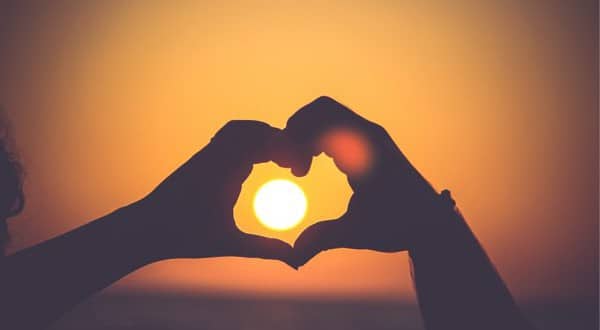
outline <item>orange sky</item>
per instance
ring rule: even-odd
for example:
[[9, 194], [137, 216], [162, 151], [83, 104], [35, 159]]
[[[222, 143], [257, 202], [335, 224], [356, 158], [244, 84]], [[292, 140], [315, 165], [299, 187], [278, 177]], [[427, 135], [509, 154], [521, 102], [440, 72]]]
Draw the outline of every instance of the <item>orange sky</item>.
[[[437, 188], [449, 188], [472, 227], [516, 296], [521, 299], [590, 295], [597, 291], [598, 261], [598, 80], [597, 1], [533, 2], [390, 1], [266, 2], [134, 1], [126, 5], [112, 0], [89, 6], [65, 1], [0, 3], [0, 102], [13, 120], [19, 149], [27, 170], [27, 208], [23, 215], [11, 222], [14, 251], [66, 231], [142, 197], [207, 141], [229, 119], [259, 119], [281, 128], [296, 109], [321, 94], [331, 95], [366, 117], [385, 126], [408, 157]], [[406, 255], [342, 250], [323, 253], [297, 273], [275, 262], [230, 258], [170, 261], [152, 265], [120, 281], [113, 289], [172, 290], [187, 292], [221, 291], [266, 294], [384, 296], [411, 300], [413, 296]], [[307, 191], [310, 211], [303, 227], [321, 217], [330, 218], [343, 213], [350, 191], [342, 175], [324, 155], [306, 178], [296, 179]], [[302, 227], [280, 235], [263, 229], [252, 216], [250, 201], [255, 188], [269, 178], [292, 175], [272, 164], [259, 165], [246, 183], [235, 212], [240, 228], [293, 241]]]

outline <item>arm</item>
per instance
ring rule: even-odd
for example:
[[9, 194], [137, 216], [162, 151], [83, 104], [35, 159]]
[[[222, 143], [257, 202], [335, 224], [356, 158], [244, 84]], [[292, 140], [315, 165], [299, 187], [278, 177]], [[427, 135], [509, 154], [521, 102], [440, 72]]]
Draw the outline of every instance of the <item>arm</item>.
[[232, 209], [240, 192], [242, 184], [251, 171], [253, 164], [272, 159], [283, 166], [285, 156], [277, 142], [281, 131], [263, 123], [250, 121], [236, 121], [228, 124], [220, 130], [207, 146], [195, 155], [161, 183], [145, 198], [75, 230], [36, 246], [21, 251], [5, 258], [0, 265], [0, 323], [11, 329], [38, 329], [46, 327], [80, 301], [116, 281], [131, 272], [152, 262], [172, 258], [193, 258], [223, 256], [238, 256], [274, 259], [286, 262], [291, 254], [291, 246], [281, 241], [242, 233], [235, 225]]
[[143, 219], [136, 210], [136, 206], [132, 205], [121, 209], [70, 232], [33, 247], [18, 252], [5, 258], [0, 265], [0, 309], [2, 324], [12, 329], [36, 329], [43, 328], [55, 320], [68, 310], [88, 296], [104, 288], [131, 272], [149, 263], [159, 259], [155, 250], [155, 244], [143, 230]]
[[429, 215], [425, 222], [432, 222], [432, 228], [422, 233], [420, 240], [410, 251], [416, 290], [421, 312], [427, 329], [501, 329], [528, 330], [533, 328], [521, 313], [508, 290], [483, 249], [459, 212], [447, 207]]
[[[294, 173], [302, 174], [307, 173], [311, 157], [322, 152], [332, 157], [340, 170], [345, 173], [354, 192], [345, 214], [340, 219], [319, 222], [306, 229], [297, 240], [294, 246], [296, 264], [302, 265], [322, 251], [335, 248], [367, 249], [385, 252], [410, 251], [414, 264], [414, 270], [419, 300], [427, 328], [432, 330], [447, 329], [473, 330], [478, 329], [528, 329], [527, 322], [523, 319], [506, 288], [477, 241], [459, 214], [454, 212], [452, 207], [440, 207], [440, 197], [418, 171], [414, 168], [382, 127], [363, 118], [331, 98], [321, 97], [302, 108], [290, 118], [284, 131], [299, 145], [305, 148], [306, 159]], [[342, 138], [330, 139], [331, 134], [341, 129], [345, 131]], [[356, 166], [360, 162], [369, 166]]]

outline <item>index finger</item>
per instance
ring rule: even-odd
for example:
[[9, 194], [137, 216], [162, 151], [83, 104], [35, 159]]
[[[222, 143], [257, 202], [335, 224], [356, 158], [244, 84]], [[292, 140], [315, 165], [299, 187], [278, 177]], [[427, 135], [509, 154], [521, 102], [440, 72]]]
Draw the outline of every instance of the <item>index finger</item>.
[[224, 159], [229, 160], [228, 164], [250, 166], [257, 163], [272, 161], [283, 167], [290, 167], [293, 162], [294, 155], [286, 140], [287, 138], [280, 129], [271, 126], [263, 122], [251, 120], [234, 120], [229, 122], [220, 129], [211, 140], [209, 145], [213, 153], [218, 155], [220, 159]]
[[305, 175], [310, 168], [312, 156], [324, 152], [333, 158], [339, 168], [349, 176], [355, 176], [365, 171], [368, 164], [373, 160], [374, 146], [372, 141], [376, 140], [374, 137], [377, 125], [367, 120], [340, 103], [327, 96], [321, 96], [300, 109], [288, 120], [284, 133], [296, 147], [299, 156], [298, 164], [292, 167], [294, 174], [300, 176]]

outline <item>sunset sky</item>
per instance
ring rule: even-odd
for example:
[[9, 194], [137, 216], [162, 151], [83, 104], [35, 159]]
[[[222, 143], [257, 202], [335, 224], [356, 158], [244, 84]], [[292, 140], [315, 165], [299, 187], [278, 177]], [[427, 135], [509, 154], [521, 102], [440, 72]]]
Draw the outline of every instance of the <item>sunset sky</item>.
[[[290, 114], [319, 95], [330, 95], [365, 117], [384, 126], [410, 160], [437, 189], [450, 188], [461, 210], [517, 299], [572, 298], [597, 295], [598, 261], [598, 1], [230, 1], [224, 4], [219, 1], [97, 1], [0, 1], [0, 105], [12, 120], [18, 150], [26, 169], [27, 206], [23, 215], [11, 220], [12, 252], [58, 235], [142, 197], [208, 141], [218, 128], [231, 119], [257, 119], [282, 128]], [[134, 290], [189, 293], [208, 292], [239, 294], [377, 297], [414, 300], [406, 253], [387, 254], [364, 251], [336, 250], [323, 253], [297, 272], [277, 262], [236, 258], [169, 261], [151, 265], [118, 282], [111, 290]], [[245, 185], [235, 210], [238, 226], [245, 231], [276, 237], [292, 242], [308, 224], [342, 215], [352, 191], [331, 160], [321, 155], [306, 178], [297, 178], [272, 163], [257, 166]], [[254, 192], [265, 180], [282, 177], [293, 180], [305, 188], [309, 206], [306, 221], [290, 232], [278, 233], [263, 228], [253, 215], [251, 201]]]

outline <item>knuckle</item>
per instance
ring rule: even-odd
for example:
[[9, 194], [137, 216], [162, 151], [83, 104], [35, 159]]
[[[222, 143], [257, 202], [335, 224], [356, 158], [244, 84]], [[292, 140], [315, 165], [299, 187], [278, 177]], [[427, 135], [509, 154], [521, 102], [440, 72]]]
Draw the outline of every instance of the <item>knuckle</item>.
[[237, 120], [232, 120], [230, 121], [229, 121], [218, 130], [217, 135], [223, 135], [235, 129], [235, 127], [239, 125]]
[[222, 144], [227, 143], [232, 140], [232, 138], [236, 136], [239, 129], [240, 124], [238, 120], [233, 120], [228, 122], [219, 129], [214, 136], [211, 141], [214, 143]]
[[247, 120], [232, 120], [227, 122], [224, 126], [222, 126], [216, 134], [215, 138], [219, 139], [223, 137], [238, 137], [241, 135], [247, 135], [248, 133], [252, 133], [259, 130], [263, 130], [269, 127], [269, 125], [265, 123], [259, 121]]
[[384, 127], [377, 123], [371, 122], [369, 122], [374, 133], [378, 134], [379, 136], [383, 136], [387, 135], [387, 132]]
[[332, 97], [324, 95], [318, 97], [310, 104], [320, 105], [333, 104], [337, 103]]
[[347, 110], [347, 108], [337, 101], [331, 97], [327, 96], [320, 96], [312, 101], [306, 108], [311, 108], [320, 111], [328, 111]]
[[236, 131], [245, 126], [245, 125], [244, 121], [240, 120], [230, 120], [222, 127], [221, 131], [223, 132], [227, 132]]
[[301, 108], [294, 114], [289, 118], [286, 124], [286, 128], [292, 128], [301, 126], [306, 125], [310, 125], [316, 121], [318, 121], [331, 110], [339, 106], [340, 104], [332, 98], [328, 96], [319, 96], [311, 102], [307, 104]]

